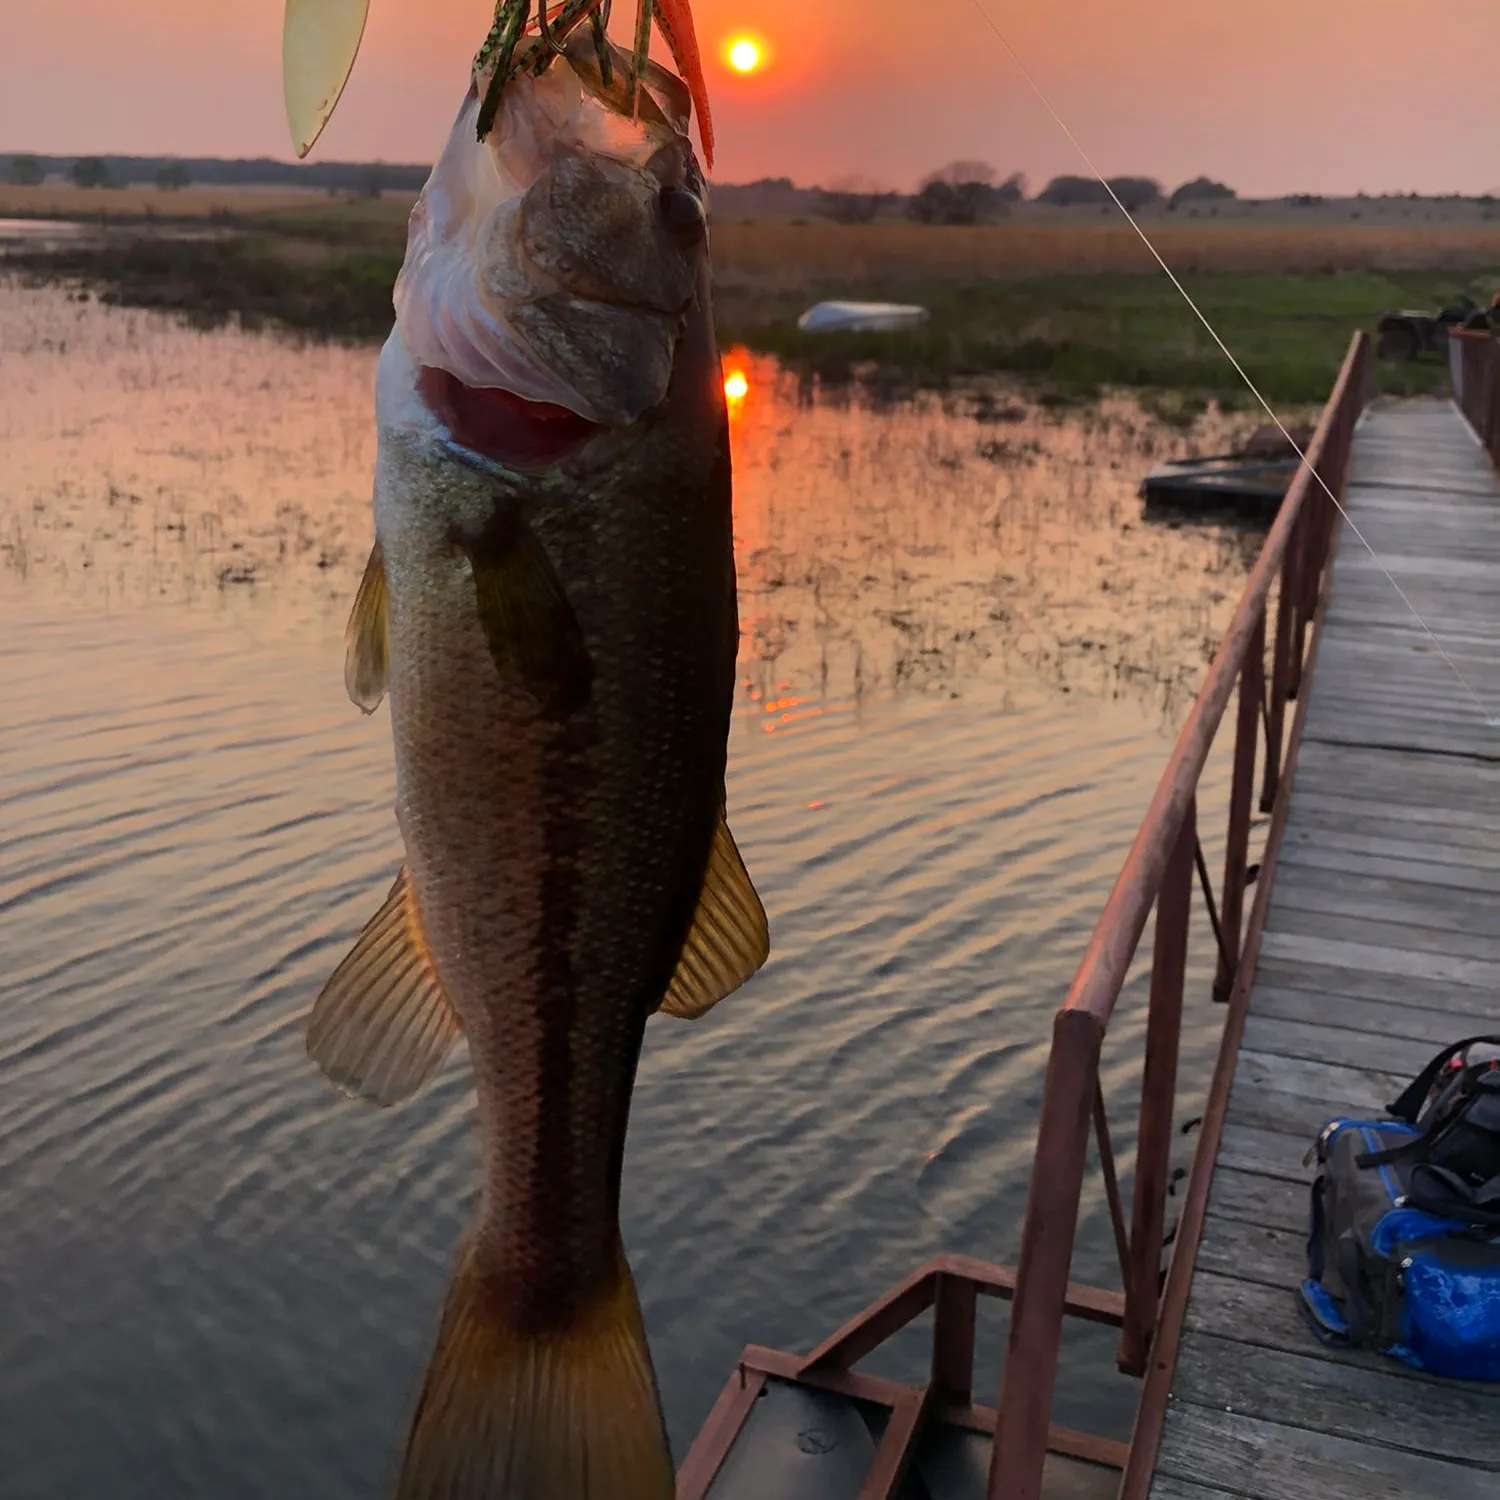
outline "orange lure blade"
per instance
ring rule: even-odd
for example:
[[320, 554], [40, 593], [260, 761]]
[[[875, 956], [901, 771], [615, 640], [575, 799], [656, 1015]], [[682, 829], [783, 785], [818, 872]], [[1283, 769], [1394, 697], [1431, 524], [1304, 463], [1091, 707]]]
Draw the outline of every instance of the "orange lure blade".
[[654, 0], [654, 15], [659, 30], [671, 54], [678, 72], [687, 86], [697, 118], [706, 169], [712, 169], [714, 136], [705, 80], [689, 0]]

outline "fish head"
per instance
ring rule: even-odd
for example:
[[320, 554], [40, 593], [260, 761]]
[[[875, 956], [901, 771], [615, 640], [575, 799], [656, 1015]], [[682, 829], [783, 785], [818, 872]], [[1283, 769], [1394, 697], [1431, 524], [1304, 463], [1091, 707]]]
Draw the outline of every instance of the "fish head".
[[686, 91], [674, 77], [652, 63], [635, 117], [623, 105], [624, 58], [604, 83], [584, 29], [569, 42], [565, 55], [539, 77], [525, 67], [508, 82], [494, 126], [482, 140], [476, 130], [485, 80], [476, 77], [410, 220], [407, 255], [395, 289], [396, 331], [421, 399], [453, 435], [469, 434], [480, 452], [523, 469], [570, 455], [596, 437], [625, 432], [667, 405], [684, 348], [712, 345], [709, 293], [707, 188], [687, 135]]

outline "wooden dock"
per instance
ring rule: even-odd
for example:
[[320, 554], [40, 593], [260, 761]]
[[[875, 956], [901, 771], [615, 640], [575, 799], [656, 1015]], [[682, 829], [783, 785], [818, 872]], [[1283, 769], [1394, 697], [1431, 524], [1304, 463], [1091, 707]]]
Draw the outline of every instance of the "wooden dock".
[[[678, 1474], [677, 1500], [1302, 1500], [1500, 1500], [1500, 1387], [1434, 1380], [1377, 1354], [1326, 1348], [1303, 1323], [1297, 1291], [1306, 1273], [1310, 1143], [1333, 1115], [1378, 1115], [1440, 1047], [1500, 1027], [1500, 721], [1500, 562], [1500, 340], [1462, 333], [1460, 401], [1367, 401], [1373, 374], [1368, 336], [1358, 332], [1054, 1021], [1019, 1260], [1013, 1268], [940, 1253], [804, 1355], [748, 1345]], [[1130, 1442], [1059, 1426], [1052, 1415], [1064, 1326], [1082, 1322], [1118, 1329], [1113, 1365], [1141, 1381]], [[1207, 919], [1219, 954], [1212, 995], [1225, 1003], [1222, 1038], [1185, 1183], [1173, 1184], [1190, 927]], [[1093, 1158], [1108, 1203], [1119, 1260], [1119, 1288], [1071, 1281], [1074, 1239]], [[1120, 1172], [1100, 1067], [1123, 1047], [1143, 1049], [1133, 1162]], [[1202, 845], [1202, 776], [1222, 732], [1234, 741], [1225, 823], [1223, 875], [1216, 888]], [[975, 1306], [985, 1296], [1011, 1303], [1004, 1371], [994, 1407], [974, 1388]], [[868, 1354], [930, 1312], [930, 1368], [920, 1383], [891, 1382], [858, 1368]], [[1148, 927], [1152, 933], [1146, 1024], [1122, 1040], [1110, 1022]], [[1262, 850], [1251, 848], [1255, 802], [1271, 815]]]
[[[1344, 521], [1310, 676], [1290, 800], [1182, 1331], [1152, 1490], [1153, 1500], [1491, 1500], [1500, 1495], [1500, 1388], [1430, 1379], [1379, 1355], [1326, 1350], [1300, 1319], [1295, 1290], [1305, 1275], [1310, 1139], [1333, 1114], [1377, 1115], [1440, 1046], [1500, 1025], [1500, 728], [1491, 726], [1364, 546]], [[1375, 405], [1356, 430], [1345, 508], [1493, 711], [1500, 705], [1500, 482], [1465, 421], [1448, 401], [1427, 400]]]

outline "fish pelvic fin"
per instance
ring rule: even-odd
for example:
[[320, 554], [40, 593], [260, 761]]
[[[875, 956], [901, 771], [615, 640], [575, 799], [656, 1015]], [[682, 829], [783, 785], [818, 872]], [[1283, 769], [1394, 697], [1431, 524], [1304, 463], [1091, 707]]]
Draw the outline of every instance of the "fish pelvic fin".
[[345, 684], [350, 698], [366, 715], [374, 712], [386, 692], [389, 674], [388, 588], [381, 544], [377, 538], [373, 546], [352, 607], [345, 631]]
[[673, 1500], [673, 1470], [636, 1291], [622, 1251], [616, 1283], [565, 1327], [534, 1334], [513, 1326], [502, 1300], [487, 1288], [470, 1239], [461, 1250], [413, 1420], [395, 1500]]
[[383, 906], [365, 927], [355, 945], [330, 978], [314, 1006], [307, 1032], [308, 1053], [335, 1085], [348, 1094], [388, 1107], [412, 1097], [437, 1073], [461, 1030], [459, 1019], [440, 982], [428, 946], [408, 873], [402, 868]]
[[724, 817], [721, 812], [694, 917], [675, 972], [659, 1008], [664, 1013], [682, 1019], [698, 1019], [757, 972], [769, 955], [770, 939], [766, 913]]

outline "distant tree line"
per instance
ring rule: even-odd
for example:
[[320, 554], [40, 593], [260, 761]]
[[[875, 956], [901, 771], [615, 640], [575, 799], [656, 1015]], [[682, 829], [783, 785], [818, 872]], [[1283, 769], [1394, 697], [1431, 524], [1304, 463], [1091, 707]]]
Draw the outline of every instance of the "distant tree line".
[[1236, 196], [1235, 191], [1226, 185], [1203, 176], [1199, 176], [1181, 186], [1173, 192], [1168, 202], [1168, 210], [1175, 211], [1184, 204], [1193, 202], [1233, 200]]
[[155, 184], [171, 190], [195, 183], [213, 186], [299, 186], [377, 196], [380, 191], [419, 191], [430, 171], [430, 165], [345, 162], [289, 163], [268, 158], [232, 159], [125, 156], [54, 156], [0, 153], [0, 177], [15, 185], [34, 186], [53, 176], [94, 187]]
[[[904, 196], [857, 177], [847, 177], [817, 192], [817, 211], [840, 223], [857, 224], [898, 213], [922, 224], [965, 225], [998, 220], [1026, 198], [1026, 178], [1018, 171], [1001, 180], [991, 164], [974, 160], [956, 160], [922, 178], [913, 194]], [[1235, 199], [1234, 189], [1203, 175], [1183, 184], [1168, 196], [1157, 179], [1123, 175], [1103, 181], [1081, 175], [1060, 175], [1050, 180], [1033, 201], [1057, 207], [1111, 206], [1116, 198], [1130, 213], [1162, 204], [1171, 212], [1187, 203]]]
[[1003, 216], [1011, 205], [1025, 199], [1025, 178], [1016, 172], [997, 185], [995, 169], [981, 161], [957, 160], [931, 174], [922, 181], [909, 206], [908, 214], [919, 222], [933, 224], [972, 224]]

